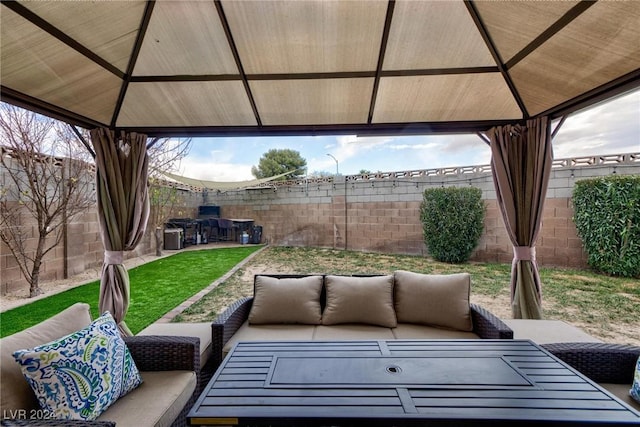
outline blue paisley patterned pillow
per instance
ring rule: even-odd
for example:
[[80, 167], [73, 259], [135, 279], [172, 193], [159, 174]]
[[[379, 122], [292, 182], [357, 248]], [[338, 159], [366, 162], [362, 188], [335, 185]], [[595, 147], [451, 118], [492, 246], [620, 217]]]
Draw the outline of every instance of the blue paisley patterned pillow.
[[37, 397], [41, 407], [59, 419], [73, 419], [92, 420], [96, 418], [120, 397], [126, 394], [141, 384], [142, 379], [126, 345], [118, 332], [117, 326], [110, 313], [106, 312], [86, 328], [49, 343], [30, 349], [16, 351], [13, 356], [20, 365], [23, 373]]
[[632, 386], [630, 390], [630, 394], [636, 401], [640, 402], [640, 357], [639, 357], [636, 364], [636, 367], [634, 379]]

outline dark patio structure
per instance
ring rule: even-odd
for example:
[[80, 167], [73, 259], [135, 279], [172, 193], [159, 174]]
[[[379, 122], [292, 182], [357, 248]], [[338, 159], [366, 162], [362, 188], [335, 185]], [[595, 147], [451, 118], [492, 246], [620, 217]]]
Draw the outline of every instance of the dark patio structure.
[[[348, 134], [393, 135], [448, 133], [479, 133], [492, 147], [494, 175], [505, 221], [514, 247], [512, 287], [514, 317], [540, 318], [540, 286], [533, 245], [537, 233], [552, 157], [552, 121], [640, 86], [640, 1], [489, 2], [485, 1], [212, 1], [1, 2], [1, 100], [90, 129], [110, 129], [92, 134], [94, 147], [129, 148], [148, 137]], [[127, 198], [104, 223], [119, 229], [121, 245], [106, 245], [105, 272], [120, 264], [121, 252], [135, 246], [145, 215], [143, 190], [139, 197]], [[98, 175], [106, 180], [119, 167], [123, 176], [145, 181], [144, 155], [128, 166], [107, 157], [98, 164]], [[110, 180], [122, 194], [140, 190], [139, 182]], [[127, 282], [121, 281], [125, 302]], [[103, 236], [115, 236], [103, 226]], [[115, 286], [110, 279], [104, 289]]]

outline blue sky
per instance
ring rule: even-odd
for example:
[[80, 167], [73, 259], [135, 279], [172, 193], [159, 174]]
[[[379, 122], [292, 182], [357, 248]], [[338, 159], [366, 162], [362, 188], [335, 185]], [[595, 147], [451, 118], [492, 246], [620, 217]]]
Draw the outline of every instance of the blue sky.
[[[261, 156], [270, 149], [282, 149], [287, 148], [299, 151], [302, 157], [306, 159], [309, 173], [320, 171], [336, 173], [336, 162], [326, 154], [332, 154], [338, 161], [339, 172], [346, 175], [358, 173], [362, 169], [382, 172], [486, 164], [490, 163], [490, 149], [476, 134], [468, 135], [442, 135], [395, 137], [357, 137], [353, 135], [331, 136], [219, 138], [193, 138], [191, 152], [181, 163], [179, 173], [187, 177], [216, 181], [237, 181], [253, 179], [251, 167], [258, 164]], [[640, 89], [570, 116], [565, 122], [554, 140], [554, 158], [562, 158], [580, 156], [640, 152]]]

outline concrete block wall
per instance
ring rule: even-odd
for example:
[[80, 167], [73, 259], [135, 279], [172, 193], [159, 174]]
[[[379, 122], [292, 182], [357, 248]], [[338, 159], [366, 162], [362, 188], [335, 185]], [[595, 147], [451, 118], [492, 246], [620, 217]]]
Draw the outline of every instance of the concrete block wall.
[[[83, 272], [90, 269], [101, 270], [104, 253], [104, 249], [101, 238], [97, 213], [97, 208], [93, 208], [75, 217], [70, 221], [67, 227], [67, 273], [65, 278], [65, 249], [63, 241], [44, 257], [40, 273], [40, 283], [63, 279]], [[0, 241], [0, 294], [5, 295], [10, 292], [23, 291], [28, 292], [28, 283], [21, 273], [16, 260], [6, 245]], [[148, 228], [144, 237], [134, 251], [124, 253], [127, 259], [154, 253], [155, 248], [151, 233]], [[34, 223], [30, 222], [25, 224], [32, 229], [26, 244], [34, 248], [36, 243], [36, 231]], [[192, 208], [188, 213], [193, 213]], [[26, 214], [24, 218], [29, 218]]]
[[[424, 176], [413, 178], [360, 179], [356, 176], [337, 177], [335, 182], [299, 182], [295, 184], [219, 193], [208, 192], [206, 199], [207, 204], [220, 206], [222, 218], [250, 218], [263, 227], [263, 240], [275, 245], [328, 247], [361, 251], [421, 255], [427, 254], [420, 219], [420, 206], [425, 188], [441, 186], [474, 186], [481, 189], [486, 206], [485, 229], [471, 259], [475, 261], [498, 262], [512, 262], [512, 247], [506, 232], [497, 201], [491, 173], [479, 173]], [[542, 226], [536, 243], [539, 265], [572, 267], [581, 268], [586, 267], [586, 255], [574, 224], [571, 197], [574, 184], [577, 180], [613, 174], [640, 174], [640, 163], [610, 165], [589, 165], [572, 168], [556, 168], [552, 170], [544, 208]]]
[[[475, 186], [482, 190], [486, 206], [485, 230], [471, 259], [476, 261], [512, 262], [512, 250], [497, 203], [491, 175], [484, 166], [430, 170], [419, 176], [400, 173], [346, 176], [307, 182], [303, 181], [268, 187], [225, 192], [203, 192], [193, 191], [183, 194], [176, 217], [196, 218], [199, 205], [217, 205], [221, 207], [221, 216], [227, 218], [250, 218], [263, 227], [263, 241], [277, 245], [325, 247], [371, 252], [425, 255], [427, 250], [424, 244], [419, 212], [424, 189], [437, 186]], [[570, 198], [576, 180], [613, 174], [640, 174], [640, 163], [590, 164], [591, 160], [571, 159], [566, 165], [553, 169], [543, 213], [543, 223], [537, 242], [537, 258], [541, 265], [573, 267], [586, 267], [586, 257], [572, 219], [573, 211]], [[68, 224], [67, 267], [69, 276], [91, 269], [101, 269], [104, 253], [96, 210], [92, 209], [76, 217]], [[9, 249], [0, 241], [0, 294], [28, 288]], [[64, 279], [64, 248], [61, 244], [45, 257], [41, 273], [41, 281]], [[154, 253], [153, 227], [149, 225], [143, 239], [135, 251], [125, 254], [129, 258]], [[36, 240], [32, 237], [26, 244], [34, 245]]]

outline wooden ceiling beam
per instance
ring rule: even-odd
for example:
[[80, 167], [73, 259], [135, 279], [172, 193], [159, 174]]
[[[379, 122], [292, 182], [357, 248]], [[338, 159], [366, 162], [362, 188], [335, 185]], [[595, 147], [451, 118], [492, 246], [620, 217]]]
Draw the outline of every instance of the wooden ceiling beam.
[[258, 127], [262, 126], [262, 121], [252, 92], [236, 45], [227, 19], [222, 5], [220, 0], [213, 0], [217, 11], [231, 50], [243, 84], [245, 90], [256, 120]]
[[583, 0], [568, 11], [553, 24], [509, 60], [505, 65], [507, 70], [510, 69], [527, 56], [556, 34], [584, 12], [589, 8], [595, 4], [597, 0]]
[[124, 78], [124, 73], [112, 64], [68, 35], [37, 15], [17, 1], [3, 1], [1, 4], [19, 15], [23, 18], [82, 55], [106, 70], [120, 78]]
[[129, 61], [125, 75], [123, 77], [123, 81], [112, 117], [111, 124], [112, 129], [116, 127], [117, 119], [120, 113], [129, 84], [131, 82], [133, 71], [139, 55], [153, 11], [155, 4], [155, 0], [149, 0], [147, 2], [140, 26]]
[[475, 6], [471, 0], [465, 0], [465, 4], [469, 13], [496, 63], [498, 68], [509, 88], [517, 104], [522, 112], [524, 120], [530, 117], [530, 115], [523, 100], [512, 79], [492, 39], [487, 30], [485, 25], [480, 16]]
[[368, 115], [367, 123], [370, 124], [372, 123], [375, 107], [379, 85], [386, 51], [390, 30], [395, 4], [395, 0], [389, 0], [388, 4], [383, 32], [380, 44], [380, 48], [377, 65], [372, 93]]

